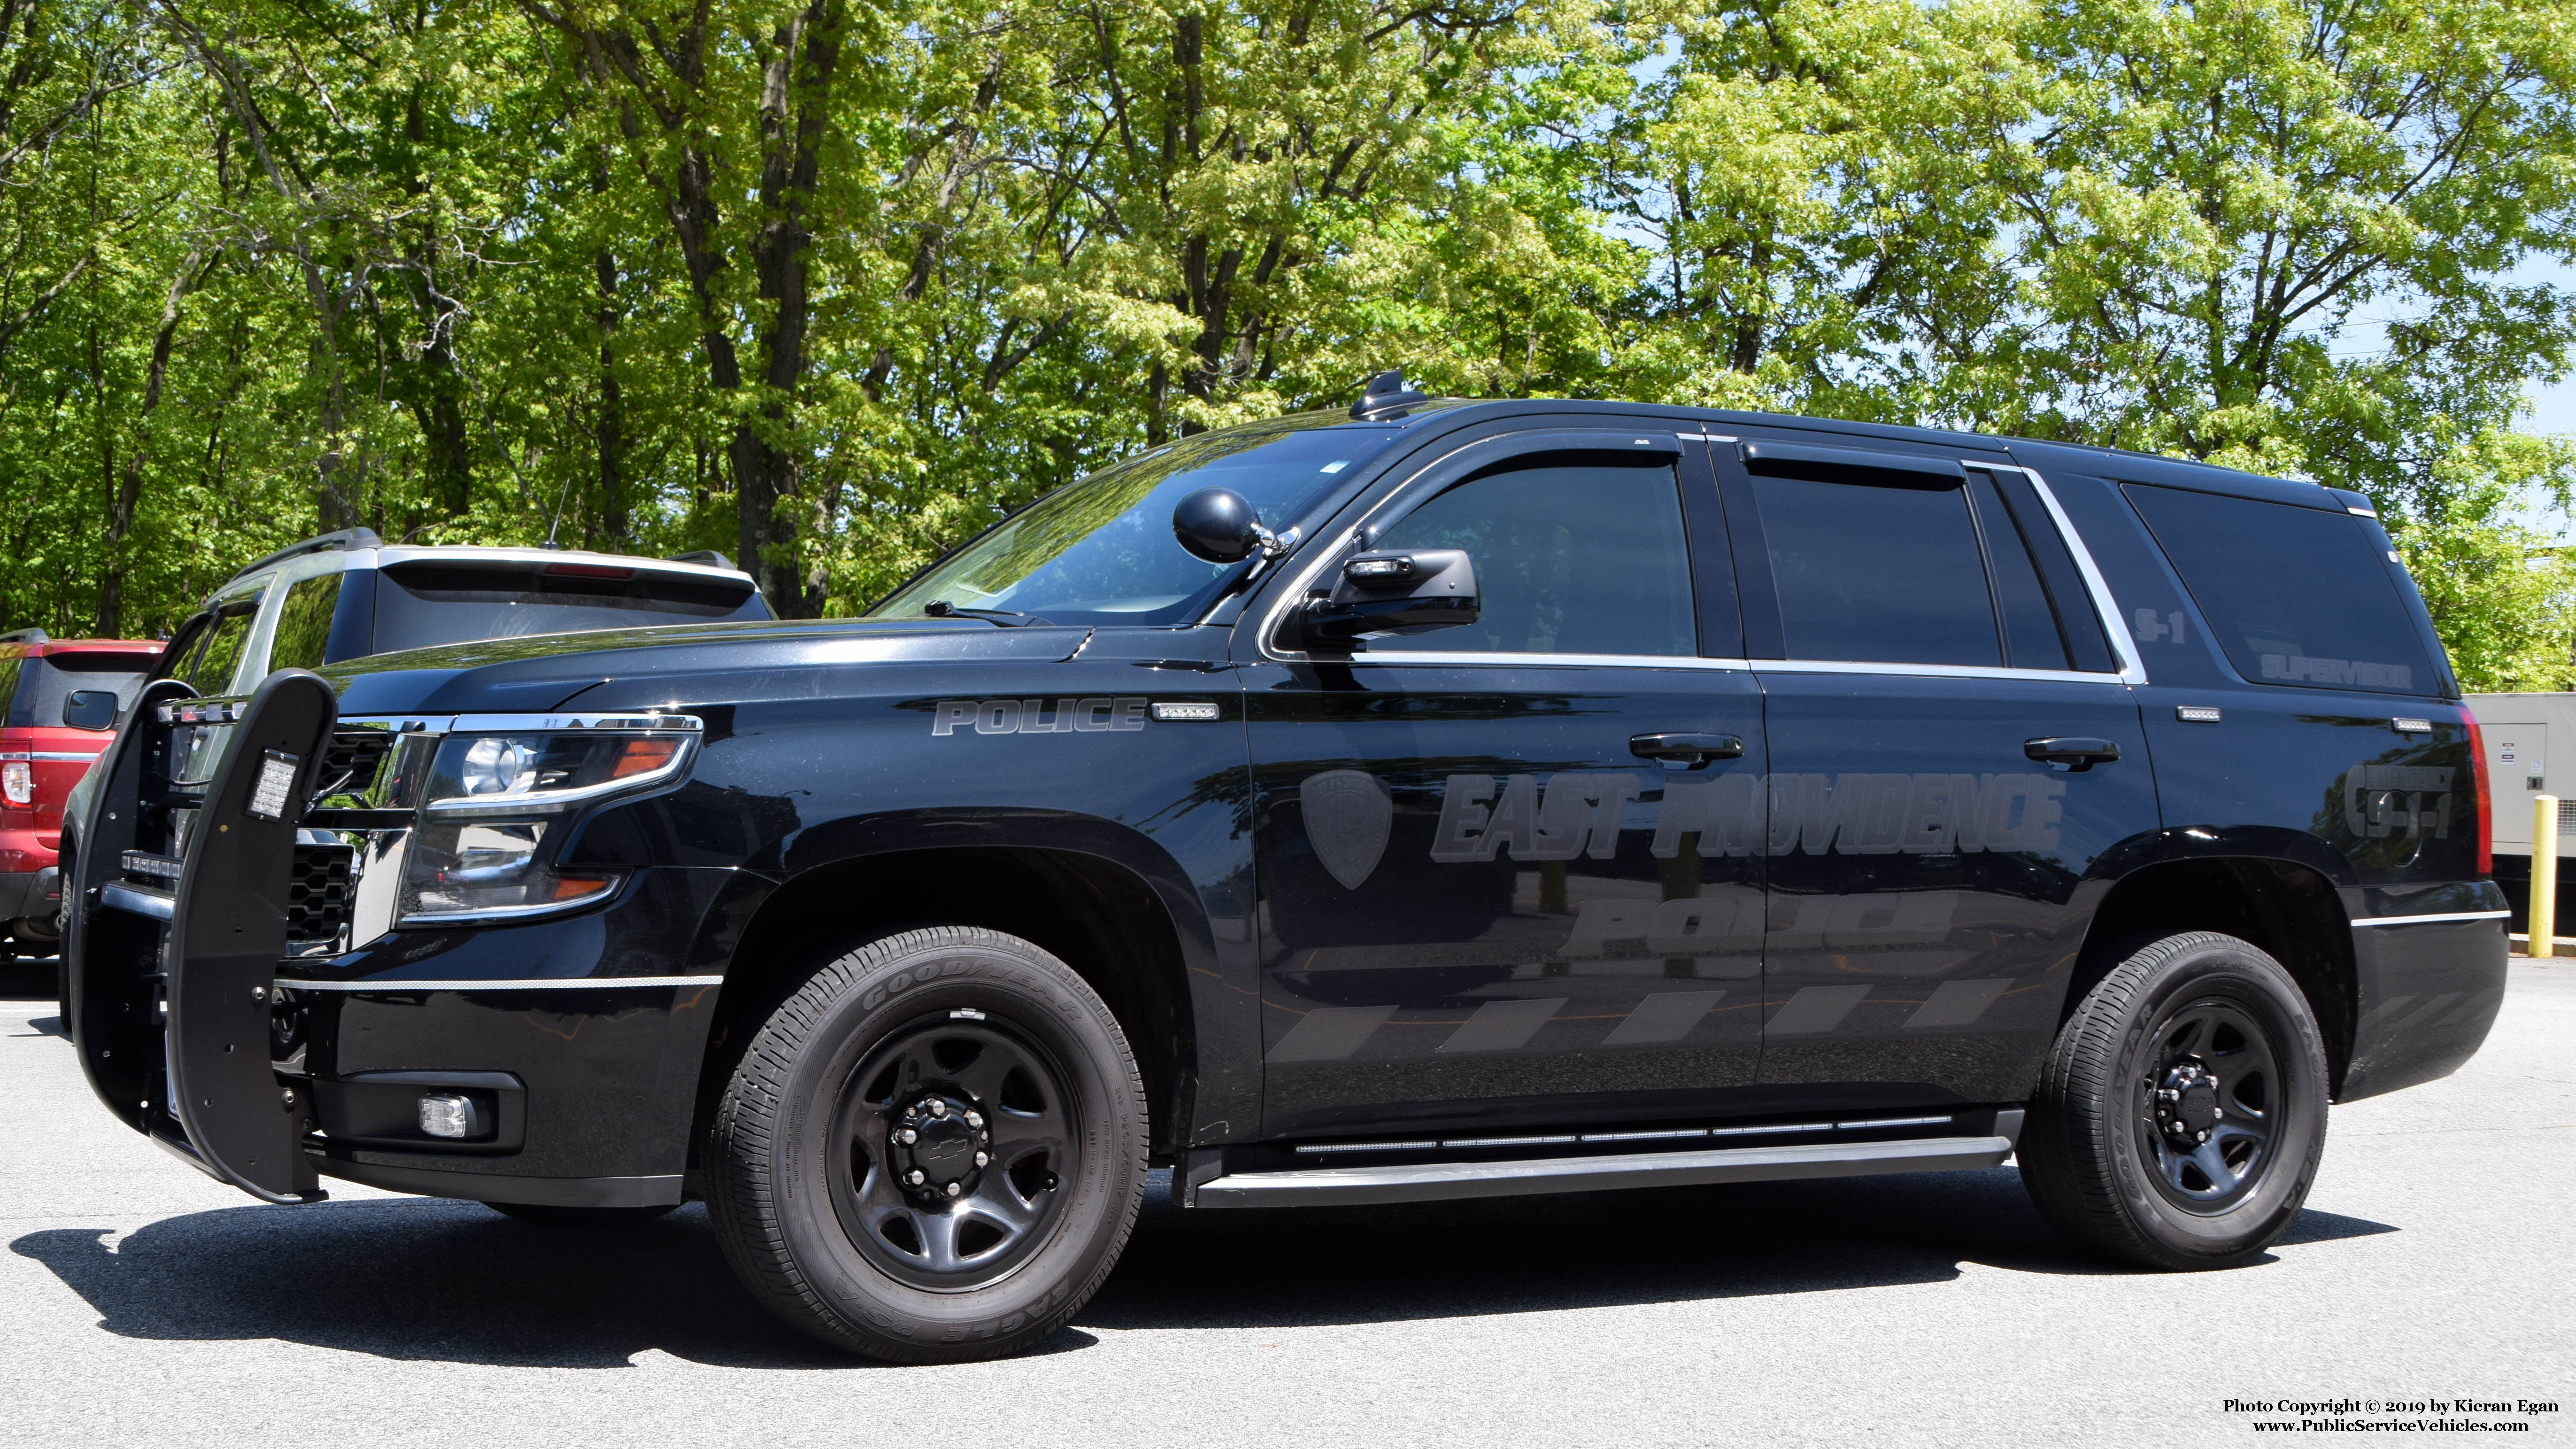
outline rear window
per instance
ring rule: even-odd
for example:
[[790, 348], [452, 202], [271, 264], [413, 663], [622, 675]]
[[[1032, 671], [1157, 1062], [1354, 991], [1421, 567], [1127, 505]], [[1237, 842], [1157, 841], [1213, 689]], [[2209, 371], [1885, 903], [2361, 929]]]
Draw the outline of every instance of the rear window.
[[[600, 576], [619, 572], [611, 566], [553, 565], [519, 568], [499, 565], [414, 562], [385, 567], [377, 594], [373, 651], [378, 653], [480, 640], [636, 626], [771, 618], [764, 601], [749, 585], [636, 568], [623, 578]], [[540, 572], [544, 568], [598, 568], [598, 576]]]
[[2435, 693], [2440, 685], [2412, 614], [2362, 521], [2346, 513], [2133, 483], [2125, 488], [2240, 674], [2258, 683], [2420, 694]]
[[75, 691], [112, 691], [117, 695], [120, 714], [132, 704], [155, 657], [147, 653], [57, 653], [20, 660], [16, 687], [9, 697], [7, 720], [11, 726], [62, 727], [66, 696]]

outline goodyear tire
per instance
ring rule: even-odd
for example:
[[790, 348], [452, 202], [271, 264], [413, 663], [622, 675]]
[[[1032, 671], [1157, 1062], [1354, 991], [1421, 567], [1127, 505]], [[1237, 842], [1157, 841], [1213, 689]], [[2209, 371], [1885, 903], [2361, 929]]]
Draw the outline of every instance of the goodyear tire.
[[1036, 1344], [1067, 1322], [1110, 1272], [1141, 1207], [1147, 1146], [1142, 1082], [1126, 1039], [1105, 1004], [1072, 969], [1032, 943], [988, 929], [940, 926], [888, 935], [821, 966], [756, 1031], [717, 1103], [706, 1160], [706, 1191], [718, 1238], [735, 1273], [770, 1310], [807, 1333], [859, 1355], [902, 1363], [998, 1358]]
[[2044, 1066], [2019, 1149], [2024, 1185], [2051, 1226], [2070, 1242], [2113, 1259], [2164, 1271], [2237, 1267], [2257, 1257], [2287, 1230], [2304, 1203], [2323, 1151], [2329, 1078], [2321, 1036], [2300, 987], [2279, 963], [2243, 939], [2196, 931], [2159, 938], [2134, 949], [2087, 994], [2061, 1029]]

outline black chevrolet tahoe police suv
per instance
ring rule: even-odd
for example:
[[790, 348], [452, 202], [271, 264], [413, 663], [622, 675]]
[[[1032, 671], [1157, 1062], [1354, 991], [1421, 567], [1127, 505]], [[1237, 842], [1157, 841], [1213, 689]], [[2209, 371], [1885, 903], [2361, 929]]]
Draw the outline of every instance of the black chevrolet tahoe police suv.
[[1193, 436], [1108, 468], [1016, 512], [857, 619], [643, 628], [425, 649], [270, 677], [245, 698], [199, 699], [178, 679], [146, 686], [68, 874], [79, 1055], [106, 1106], [178, 1156], [268, 1202], [313, 1201], [327, 1176], [564, 1223], [646, 1216], [701, 1197], [742, 1281], [790, 1322], [849, 1351], [914, 1362], [1011, 1353], [1062, 1326], [1113, 1267], [1156, 1164], [1189, 1209], [1388, 1201], [2018, 1165], [2047, 1221], [2077, 1245], [2166, 1270], [2241, 1265], [2285, 1232], [2318, 1170], [2328, 1105], [2442, 1077], [2478, 1048], [2501, 1001], [2506, 909], [2486, 862], [2484, 753], [2417, 594], [2360, 496], [2140, 455], [1927, 431], [1643, 405], [1432, 401], [1384, 377], [1358, 406]]

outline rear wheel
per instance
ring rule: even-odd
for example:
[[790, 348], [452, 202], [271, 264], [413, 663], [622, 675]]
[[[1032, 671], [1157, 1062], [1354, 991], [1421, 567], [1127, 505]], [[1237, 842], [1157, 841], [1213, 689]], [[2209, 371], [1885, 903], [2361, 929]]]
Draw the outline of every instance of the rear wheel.
[[982, 928], [943, 927], [895, 933], [820, 967], [754, 1034], [718, 1105], [706, 1159], [709, 1208], [729, 1262], [758, 1298], [796, 1327], [858, 1354], [907, 1363], [1001, 1357], [1040, 1341], [1070, 1318], [1112, 1267], [1141, 1206], [1146, 1148], [1142, 1083], [1124, 1035], [1104, 1003], [1071, 969], [1032, 943]]
[[2045, 1218], [2069, 1241], [2115, 1259], [2165, 1270], [2233, 1267], [2255, 1259], [2285, 1232], [2300, 1211], [2322, 1155], [2329, 1085], [2323, 1042], [2302, 991], [2284, 968], [2257, 947], [2234, 937], [2198, 931], [2156, 939], [2135, 949], [2088, 994], [2062, 1028], [2047, 1060], [2018, 1151], [2025, 1185]]
[[675, 1209], [677, 1204], [634, 1207], [586, 1207], [492, 1202], [485, 1205], [495, 1211], [522, 1222], [558, 1229], [612, 1230], [639, 1226], [662, 1217]]

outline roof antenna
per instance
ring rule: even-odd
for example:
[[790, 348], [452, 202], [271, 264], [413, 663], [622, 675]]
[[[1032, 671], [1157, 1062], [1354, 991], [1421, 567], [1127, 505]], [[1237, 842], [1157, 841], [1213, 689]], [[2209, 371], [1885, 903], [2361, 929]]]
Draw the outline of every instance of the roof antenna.
[[1400, 368], [1381, 372], [1368, 379], [1362, 398], [1350, 407], [1349, 414], [1355, 420], [1369, 421], [1398, 419], [1404, 417], [1412, 407], [1432, 400], [1428, 394], [1408, 387]]
[[548, 534], [539, 548], [550, 551], [561, 551], [556, 539], [561, 515], [567, 503], [573, 475], [568, 471], [556, 505], [549, 519]]

